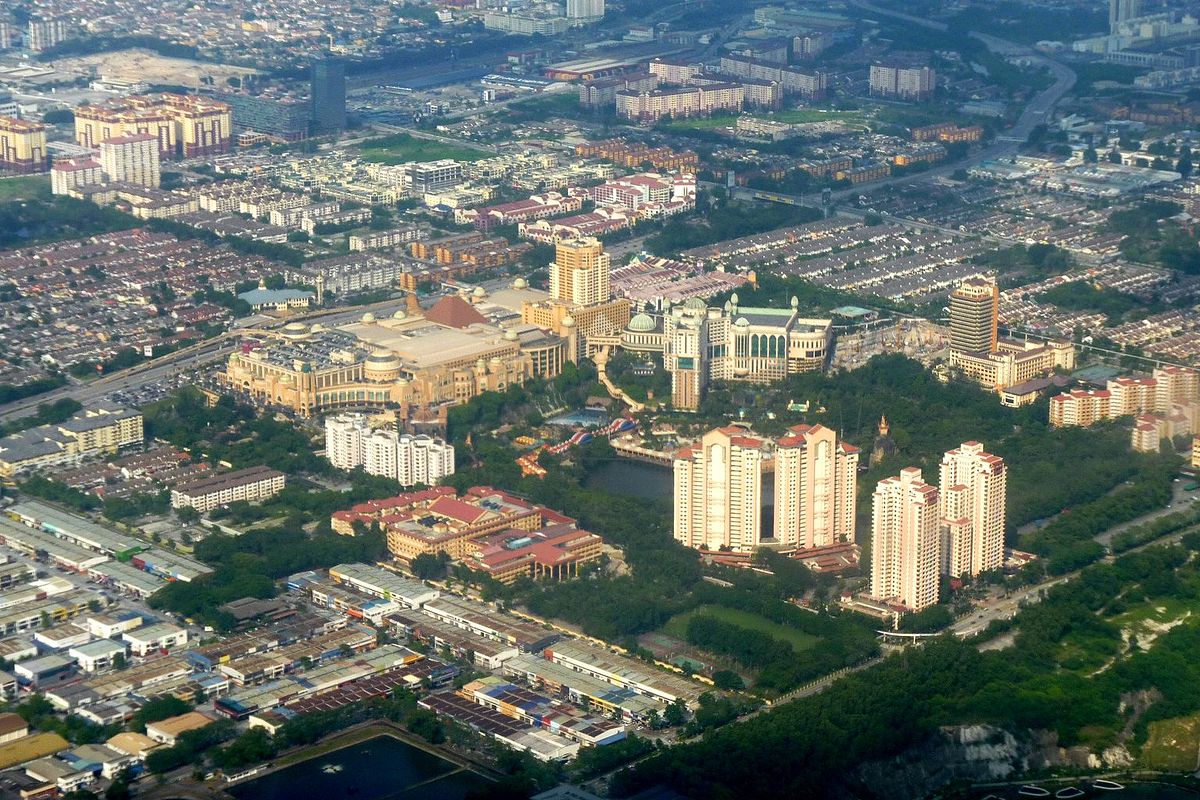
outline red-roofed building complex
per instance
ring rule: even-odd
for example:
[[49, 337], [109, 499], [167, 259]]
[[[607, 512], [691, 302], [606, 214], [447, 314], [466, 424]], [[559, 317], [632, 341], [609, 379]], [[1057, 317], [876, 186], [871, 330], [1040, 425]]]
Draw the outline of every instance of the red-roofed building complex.
[[564, 578], [577, 574], [580, 566], [600, 558], [600, 537], [576, 528], [574, 519], [491, 487], [479, 486], [468, 489], [460, 498], [452, 487], [438, 487], [359, 504], [331, 516], [332, 529], [344, 535], [353, 535], [364, 526], [379, 526], [384, 531], [391, 556], [408, 565], [419, 555], [443, 553], [508, 584], [522, 576]]

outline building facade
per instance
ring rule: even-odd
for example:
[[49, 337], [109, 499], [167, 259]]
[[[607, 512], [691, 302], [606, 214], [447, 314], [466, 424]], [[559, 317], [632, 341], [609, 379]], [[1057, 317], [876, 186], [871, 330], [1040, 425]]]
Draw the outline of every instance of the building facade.
[[312, 132], [314, 136], [336, 134], [346, 129], [346, 76], [344, 63], [335, 59], [325, 58], [313, 62], [310, 75]]
[[876, 64], [871, 66], [869, 76], [869, 86], [871, 95], [905, 100], [920, 101], [928, 100], [933, 96], [936, 86], [936, 71], [926, 66], [916, 67]]
[[25, 174], [45, 172], [49, 167], [50, 162], [46, 142], [46, 125], [7, 116], [0, 116], [0, 174], [6, 173]]
[[1049, 340], [1040, 343], [998, 337], [998, 308], [999, 290], [994, 280], [987, 278], [973, 278], [963, 282], [950, 295], [950, 368], [958, 374], [987, 388], [1000, 391], [1008, 387], [1019, 385], [1057, 370], [1069, 371], [1075, 368], [1075, 349], [1069, 341]]
[[819, 370], [824, 367], [832, 337], [832, 319], [801, 317], [798, 298], [793, 297], [790, 309], [740, 307], [736, 292], [724, 308], [710, 308], [700, 298], [692, 298], [677, 306], [664, 308], [659, 322], [645, 312], [633, 317], [621, 335], [621, 347], [634, 352], [662, 353], [664, 367], [672, 377], [672, 405], [682, 409], [697, 409], [712, 380], [724, 380], [769, 383], [794, 374]]
[[93, 149], [106, 139], [148, 133], [156, 138], [161, 158], [189, 157], [226, 152], [231, 148], [233, 120], [229, 104], [205, 97], [165, 93], [152, 95], [136, 95], [107, 101], [101, 104], [80, 106], [74, 109], [76, 143]]
[[455, 451], [453, 446], [442, 440], [425, 435], [408, 435], [389, 429], [373, 428], [365, 414], [341, 414], [325, 420], [326, 454], [331, 464], [338, 469], [349, 470], [362, 467], [367, 473], [395, 479], [404, 487], [419, 484], [432, 485], [455, 471]]
[[839, 440], [834, 431], [818, 424], [793, 426], [775, 445], [775, 512], [774, 537], [778, 545], [785, 547], [809, 548], [854, 541], [856, 524], [855, 510], [859, 453], [857, 448]]
[[109, 182], [130, 184], [154, 188], [158, 188], [161, 183], [160, 155], [157, 138], [150, 134], [130, 134], [102, 140], [99, 144], [101, 170]]
[[745, 429], [735, 426], [711, 430], [695, 445], [678, 452], [673, 460], [674, 486], [674, 538], [687, 547], [715, 550], [726, 548], [735, 551], [750, 551], [759, 545], [762, 531], [762, 470], [769, 446], [766, 441], [749, 435]]
[[1001, 457], [985, 452], [979, 442], [967, 442], [945, 453], [941, 463], [939, 500], [942, 530], [942, 572], [952, 577], [976, 576], [983, 572], [1000, 569], [1004, 562], [1004, 537], [1006, 513], [1006, 465]]
[[880, 481], [873, 496], [872, 522], [873, 526], [871, 585], [870, 591], [872, 599], [915, 612], [937, 603], [940, 567], [940, 542], [938, 520], [938, 490], [923, 481], [920, 468], [908, 467], [895, 476]]

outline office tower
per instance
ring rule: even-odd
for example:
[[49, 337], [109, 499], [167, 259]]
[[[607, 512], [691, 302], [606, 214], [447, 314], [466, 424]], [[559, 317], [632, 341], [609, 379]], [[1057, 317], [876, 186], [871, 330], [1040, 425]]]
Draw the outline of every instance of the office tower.
[[715, 550], [724, 547], [737, 551], [750, 551], [760, 542], [762, 499], [762, 464], [767, 447], [765, 441], [749, 435], [745, 429], [735, 426], [710, 430], [699, 443], [676, 454], [674, 461], [674, 537], [685, 546]]
[[605, 13], [605, 0], [566, 0], [566, 17], [571, 23], [592, 22], [601, 20]]
[[313, 62], [311, 69], [311, 108], [312, 130], [314, 136], [336, 134], [346, 129], [345, 66], [341, 61], [326, 58]]
[[151, 134], [132, 134], [102, 140], [99, 144], [101, 169], [109, 182], [131, 184], [155, 188], [159, 187], [161, 182], [159, 141], [157, 137]]
[[550, 266], [550, 294], [552, 299], [582, 306], [592, 306], [607, 302], [611, 298], [610, 283], [610, 256], [604, 250], [602, 243], [594, 237], [560, 241], [556, 246], [555, 260]]
[[21, 174], [45, 172], [49, 165], [46, 143], [46, 125], [5, 116], [0, 116], [0, 173], [17, 173]]
[[854, 539], [858, 449], [839, 440], [834, 431], [818, 424], [793, 426], [789, 434], [778, 441], [775, 456], [775, 524], [774, 537], [780, 545], [802, 548], [819, 547]]
[[1109, 22], [1110, 32], [1114, 32], [1119, 23], [1135, 18], [1140, 16], [1140, 0], [1109, 0]]
[[13, 24], [7, 21], [0, 21], [0, 50], [9, 49], [13, 46], [16, 30]]
[[941, 463], [940, 478], [940, 512], [943, 531], [942, 549], [943, 571], [951, 577], [975, 576], [982, 572], [1002, 568], [1004, 559], [1004, 539], [1006, 496], [1006, 466], [1002, 458], [984, 451], [982, 444], [971, 441], [945, 453]]
[[974, 278], [963, 282], [950, 294], [950, 307], [951, 349], [969, 353], [987, 353], [996, 351], [997, 339], [999, 288], [993, 280]]
[[47, 18], [45, 19], [30, 19], [27, 27], [26, 48], [32, 52], [41, 52], [53, 47], [68, 38], [68, 26], [64, 19]]
[[937, 603], [940, 560], [938, 516], [938, 490], [923, 481], [920, 468], [908, 467], [895, 476], [880, 481], [873, 496], [873, 522], [871, 596], [878, 601], [901, 606], [910, 611], [918, 611]]

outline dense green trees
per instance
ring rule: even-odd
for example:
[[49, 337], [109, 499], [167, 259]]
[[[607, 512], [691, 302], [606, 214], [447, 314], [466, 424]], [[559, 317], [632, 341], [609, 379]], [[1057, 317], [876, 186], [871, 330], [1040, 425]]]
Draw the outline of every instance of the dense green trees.
[[[658, 255], [674, 255], [683, 250], [775, 229], [814, 221], [821, 218], [820, 210], [800, 206], [748, 203], [729, 203], [720, 209], [719, 213], [708, 214], [702, 221], [675, 219], [667, 223], [661, 232], [647, 239], [647, 248]], [[700, 198], [697, 205], [704, 201]]]
[[66, 379], [59, 375], [27, 382], [19, 385], [7, 384], [0, 384], [0, 405], [5, 404], [51, 391], [66, 384]]
[[48, 200], [31, 200], [0, 203], [0, 250], [69, 238], [78, 238], [137, 227], [142, 222], [134, 217], [111, 208], [60, 195]]
[[1020, 735], [1028, 729], [1054, 731], [1062, 745], [1084, 744], [1094, 751], [1117, 743], [1128, 719], [1120, 709], [1129, 692], [1153, 689], [1160, 696], [1136, 724], [1133, 746], [1144, 739], [1147, 724], [1200, 711], [1200, 664], [1193, 656], [1200, 644], [1200, 624], [1188, 617], [1158, 636], [1148, 649], [1126, 645], [1123, 627], [1131, 606], [1154, 607], [1170, 597], [1193, 605], [1200, 597], [1200, 566], [1193, 558], [1200, 536], [1188, 534], [1185, 547], [1152, 547], [1086, 568], [1076, 579], [1048, 590], [1044, 600], [1019, 612], [1013, 646], [981, 653], [974, 644], [945, 636], [888, 658], [883, 663], [837, 682], [822, 694], [785, 704], [748, 722], [728, 726], [701, 740], [661, 751], [616, 779], [617, 794], [664, 781], [687, 797], [787, 796], [804, 797], [839, 795], [851, 770], [864, 761], [890, 757], [922, 742], [941, 724], [987, 723], [1008, 728]]

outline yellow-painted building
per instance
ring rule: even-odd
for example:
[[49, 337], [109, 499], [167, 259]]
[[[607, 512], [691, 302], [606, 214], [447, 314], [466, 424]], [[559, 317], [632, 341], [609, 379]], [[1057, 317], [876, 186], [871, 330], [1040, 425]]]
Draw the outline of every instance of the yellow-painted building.
[[0, 172], [25, 174], [43, 172], [49, 170], [49, 159], [46, 147], [46, 126], [42, 124], [0, 115]]
[[75, 109], [75, 131], [77, 144], [95, 148], [102, 140], [138, 133], [147, 133], [158, 137], [162, 158], [189, 157], [229, 151], [232, 140], [232, 114], [228, 104], [210, 98], [164, 93], [144, 96], [133, 96], [96, 105], [81, 106]]

